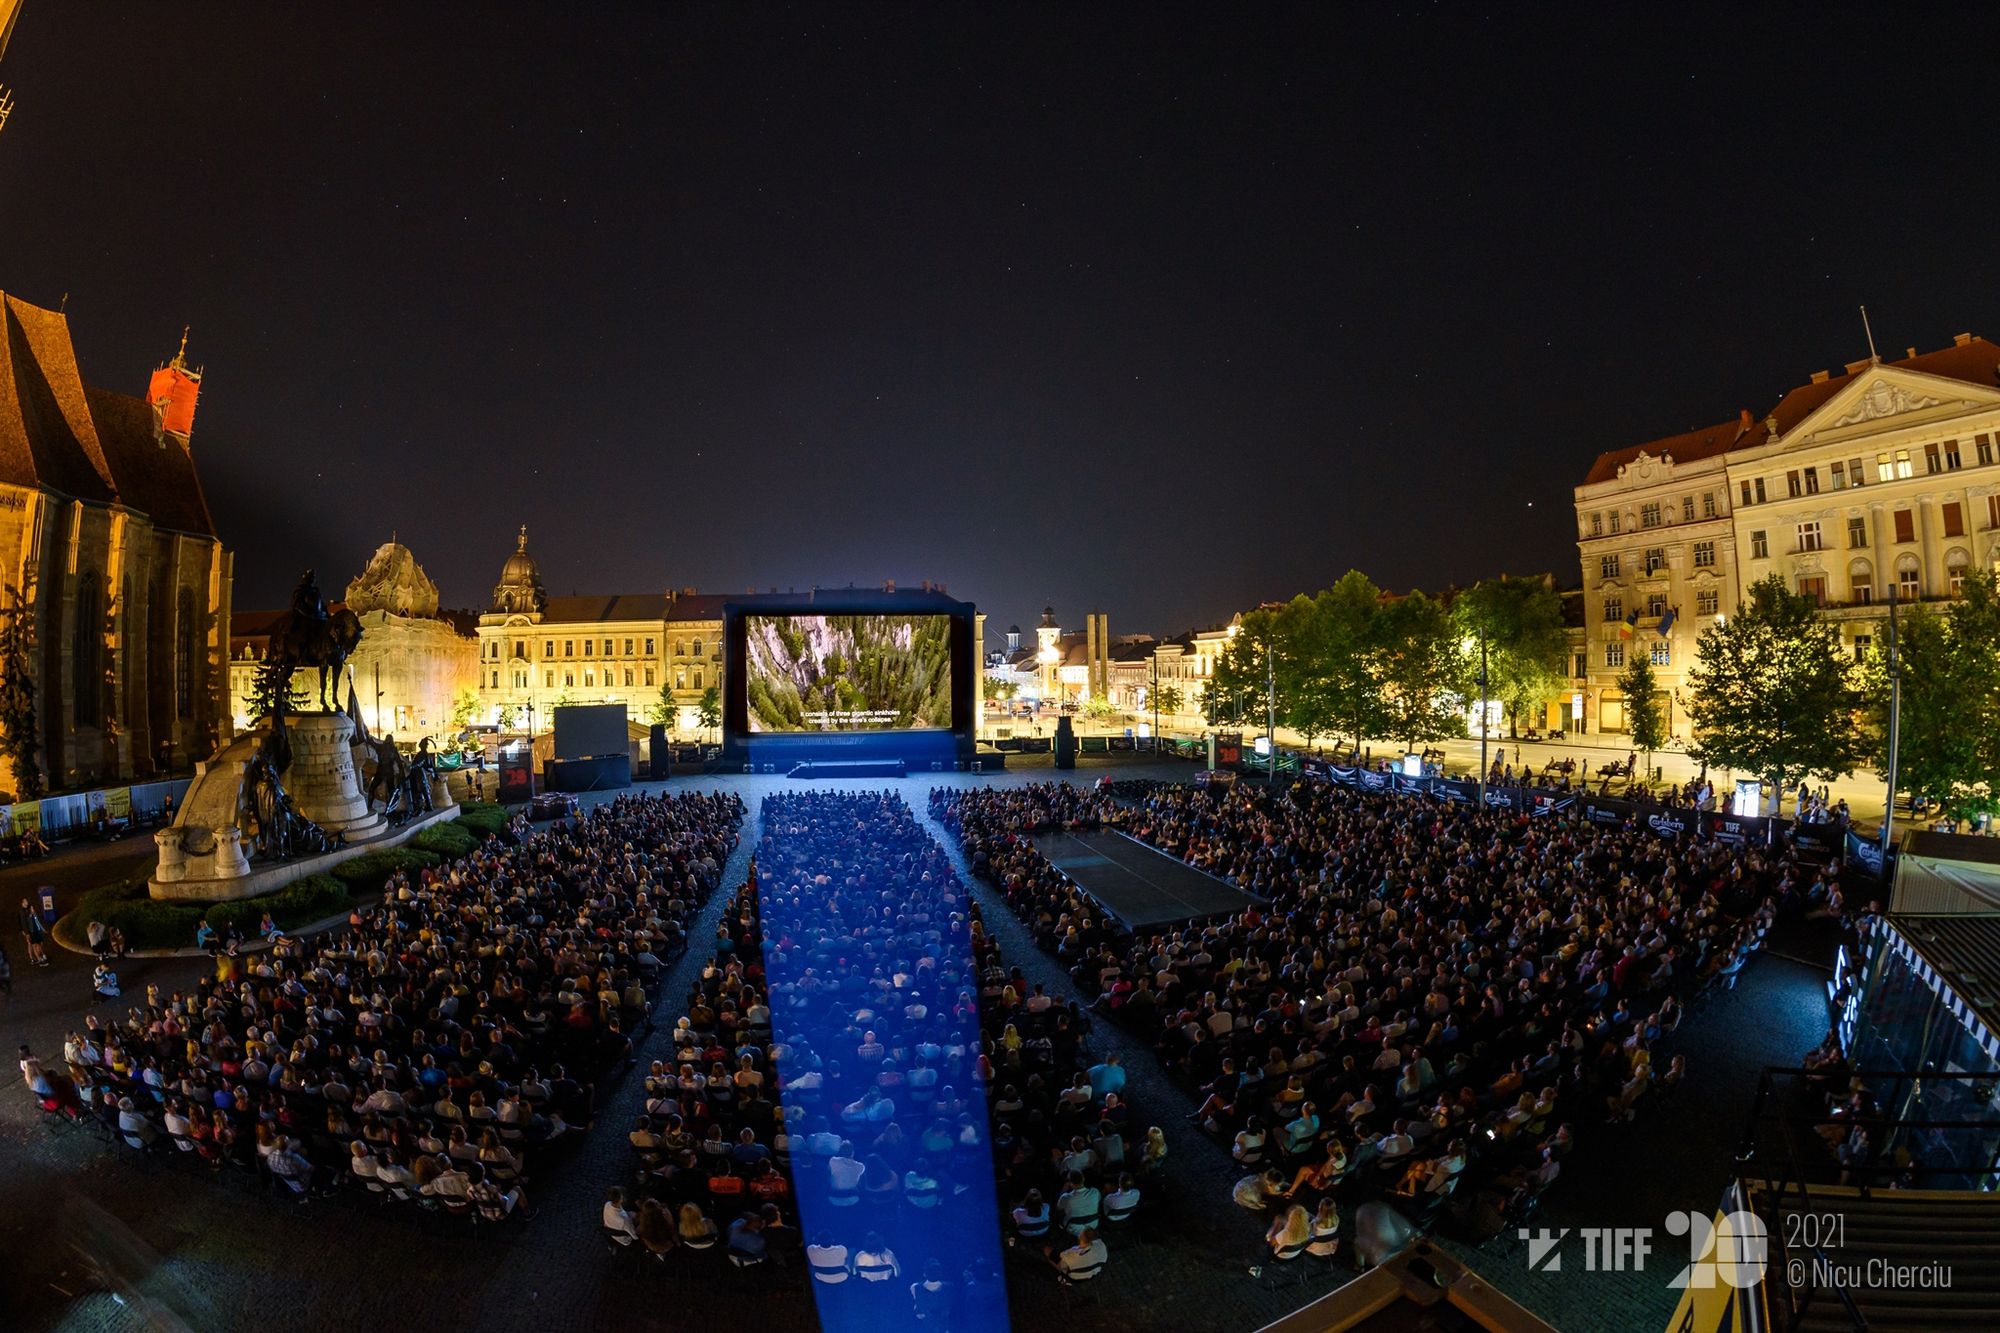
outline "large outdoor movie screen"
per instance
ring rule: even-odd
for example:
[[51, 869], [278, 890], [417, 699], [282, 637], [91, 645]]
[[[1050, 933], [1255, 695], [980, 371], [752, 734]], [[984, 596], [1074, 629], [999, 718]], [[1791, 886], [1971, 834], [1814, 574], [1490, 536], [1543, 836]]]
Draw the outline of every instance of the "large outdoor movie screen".
[[754, 734], [907, 729], [948, 729], [952, 726], [951, 616], [938, 614], [754, 615], [744, 616], [747, 730]]

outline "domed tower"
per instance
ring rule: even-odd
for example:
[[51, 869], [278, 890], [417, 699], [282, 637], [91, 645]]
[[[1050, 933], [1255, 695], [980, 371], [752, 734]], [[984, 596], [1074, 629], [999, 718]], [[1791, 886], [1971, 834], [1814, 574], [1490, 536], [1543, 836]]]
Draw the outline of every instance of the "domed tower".
[[546, 607], [547, 596], [536, 561], [527, 549], [527, 530], [524, 524], [519, 533], [516, 552], [507, 559], [494, 592], [493, 611], [498, 613], [539, 616]]

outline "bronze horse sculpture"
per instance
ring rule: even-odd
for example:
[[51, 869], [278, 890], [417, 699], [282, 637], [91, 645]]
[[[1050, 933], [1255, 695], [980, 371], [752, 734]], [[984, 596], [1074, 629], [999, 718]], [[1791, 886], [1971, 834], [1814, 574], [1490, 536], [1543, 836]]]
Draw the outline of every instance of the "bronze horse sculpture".
[[344, 607], [330, 613], [319, 593], [312, 570], [307, 571], [294, 591], [292, 607], [278, 621], [270, 637], [270, 656], [288, 674], [301, 667], [317, 667], [319, 672], [319, 694], [321, 706], [329, 712], [337, 710], [336, 697], [340, 672], [359, 642], [363, 631], [358, 616]]

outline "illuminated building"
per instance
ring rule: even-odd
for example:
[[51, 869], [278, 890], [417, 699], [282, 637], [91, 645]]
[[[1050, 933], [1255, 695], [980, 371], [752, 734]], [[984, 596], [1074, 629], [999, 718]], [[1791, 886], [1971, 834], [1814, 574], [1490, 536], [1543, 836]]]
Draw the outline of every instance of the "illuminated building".
[[[438, 591], [408, 548], [393, 540], [378, 547], [364, 571], [347, 585], [342, 604], [357, 614], [363, 627], [362, 641], [349, 661], [355, 698], [366, 726], [375, 735], [393, 735], [400, 741], [447, 736], [458, 692], [475, 689], [478, 678], [478, 645], [474, 618], [466, 613], [440, 610]], [[267, 653], [269, 634], [284, 611], [237, 613], [231, 628], [230, 690], [232, 711], [237, 727], [247, 727], [257, 673]], [[344, 679], [339, 697], [345, 703], [347, 683]]]
[[[1684, 688], [1699, 631], [1733, 610], [1750, 585], [1773, 574], [1826, 609], [1857, 656], [1866, 650], [1885, 618], [1891, 585], [1900, 601], [1948, 599], [1972, 566], [2000, 567], [2000, 345], [1963, 333], [1949, 347], [1888, 362], [1872, 357], [1810, 377], [1760, 418], [1746, 411], [1729, 423], [1602, 455], [1574, 494], [1585, 597], [1586, 713], [1590, 731], [1624, 731], [1624, 707], [1615, 680], [1632, 651], [1648, 652], [1667, 698]], [[1677, 701], [1669, 718], [1685, 735], [1685, 714]], [[1665, 636], [1658, 629], [1668, 610], [1674, 615]]]
[[669, 592], [549, 597], [522, 527], [515, 552], [506, 560], [489, 609], [479, 617], [476, 669], [481, 721], [499, 723], [505, 729], [547, 729], [557, 703], [625, 703], [631, 724], [651, 723], [665, 687], [673, 697], [672, 731], [689, 738], [699, 733], [699, 707], [704, 691], [723, 685], [722, 608], [729, 598], [688, 589]]
[[[203, 375], [179, 353], [152, 374], [145, 398], [88, 387], [80, 375], [65, 316], [0, 293], [0, 544], [6, 588], [16, 589], [34, 617], [33, 668], [42, 775], [51, 789], [139, 777], [206, 758], [229, 732], [225, 672], [233, 561], [216, 534], [191, 452], [191, 430]], [[0, 789], [21, 792], [21, 774], [0, 771]]]

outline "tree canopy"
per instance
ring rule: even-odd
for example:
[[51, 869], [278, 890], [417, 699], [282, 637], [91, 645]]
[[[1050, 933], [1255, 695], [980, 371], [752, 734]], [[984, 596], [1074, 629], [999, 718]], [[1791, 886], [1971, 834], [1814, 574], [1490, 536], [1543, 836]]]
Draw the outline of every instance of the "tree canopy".
[[1568, 630], [1564, 627], [1560, 596], [1544, 578], [1501, 578], [1481, 581], [1457, 597], [1452, 608], [1462, 636], [1476, 639], [1484, 635], [1488, 649], [1487, 697], [1500, 702], [1512, 728], [1517, 728], [1521, 719], [1567, 685]]
[[1689, 752], [1702, 763], [1760, 776], [1777, 785], [1781, 803], [1784, 790], [1809, 777], [1827, 781], [1853, 772], [1867, 752], [1854, 718], [1862, 702], [1836, 627], [1822, 616], [1815, 604], [1772, 575], [1752, 585], [1739, 613], [1702, 631], [1689, 677], [1695, 738]]
[[[2000, 595], [1992, 572], [1969, 570], [1960, 597], [1941, 613], [1921, 603], [1900, 616], [1896, 647], [1901, 673], [1897, 785], [1915, 797], [1934, 800], [1951, 819], [1971, 819], [2000, 810]], [[1873, 763], [1886, 776], [1890, 686], [1887, 636], [1873, 643], [1862, 671]]]

